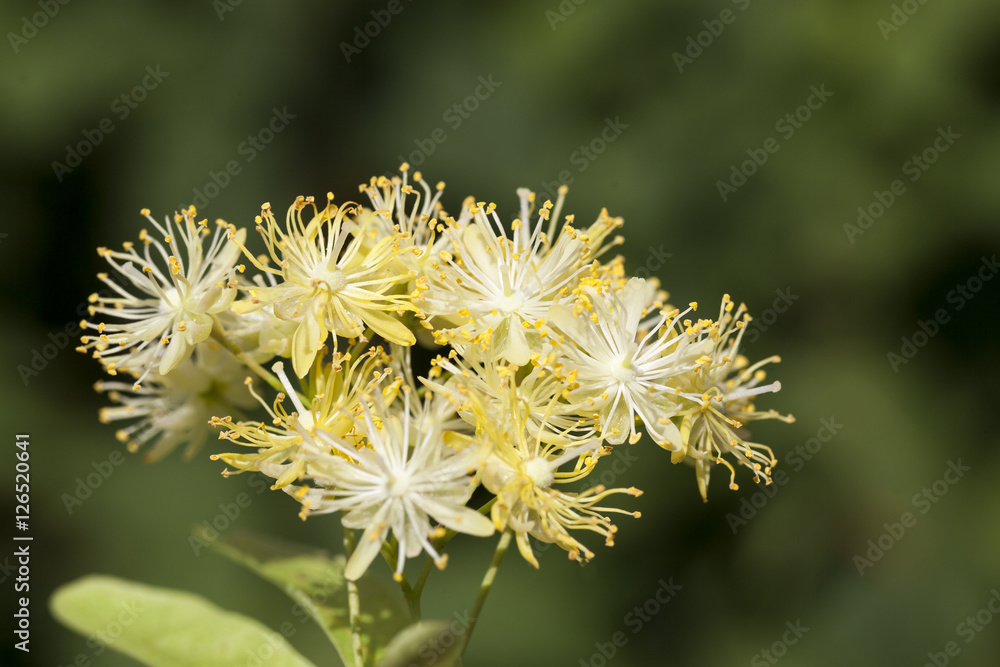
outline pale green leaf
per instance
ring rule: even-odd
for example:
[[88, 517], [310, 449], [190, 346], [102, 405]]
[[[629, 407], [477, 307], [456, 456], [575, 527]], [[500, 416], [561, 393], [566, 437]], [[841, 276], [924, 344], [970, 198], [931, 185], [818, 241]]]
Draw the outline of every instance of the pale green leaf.
[[62, 586], [52, 596], [50, 604], [53, 615], [64, 624], [79, 633], [104, 642], [110, 647], [146, 664], [162, 667], [210, 667], [245, 666], [255, 658], [271, 667], [305, 667], [313, 665], [293, 649], [281, 635], [253, 619], [221, 609], [203, 598], [192, 593], [155, 587], [106, 576], [91, 575]]

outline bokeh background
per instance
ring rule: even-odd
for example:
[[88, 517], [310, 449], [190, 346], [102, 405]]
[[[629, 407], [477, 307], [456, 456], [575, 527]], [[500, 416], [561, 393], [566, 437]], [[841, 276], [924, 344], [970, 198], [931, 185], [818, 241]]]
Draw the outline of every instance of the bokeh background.
[[[233, 525], [337, 549], [340, 529], [329, 516], [301, 523], [286, 496], [255, 495], [242, 478], [224, 480], [206, 454], [147, 466], [131, 455], [80, 504], [67, 508], [66, 495], [121, 447], [95, 416], [102, 401], [89, 387], [101, 375], [95, 362], [67, 347], [27, 375], [37, 351], [58, 340], [103, 270], [94, 248], [136, 238], [142, 206], [161, 216], [198, 197], [204, 215], [248, 226], [265, 200], [280, 212], [299, 193], [356, 198], [356, 185], [409, 159], [432, 181], [446, 180], [445, 204], [454, 211], [469, 193], [515, 216], [515, 188], [571, 186], [566, 212], [592, 220], [603, 206], [625, 219], [627, 266], [651, 268], [679, 304], [697, 299], [712, 312], [725, 291], [759, 317], [747, 354], [783, 356], [770, 373], [785, 389], [760, 403], [797, 416], [795, 425], [759, 424], [753, 436], [773, 446], [788, 477], [766, 500], [744, 473], [734, 493], [719, 475], [703, 505], [691, 471], [645, 440], [632, 449], [620, 482], [642, 487], [641, 521], [623, 521], [616, 545], [582, 568], [550, 550], [536, 572], [513, 554], [505, 561], [468, 655], [467, 665], [923, 665], [955, 641], [951, 665], [997, 665], [1000, 625], [984, 607], [1000, 588], [1000, 458], [995, 415], [999, 281], [989, 263], [1000, 245], [1000, 5], [991, 0], [916, 2], [711, 0], [464, 3], [401, 0], [398, 14], [385, 14], [387, 3], [195, 2], [191, 3], [52, 2], [47, 19], [39, 2], [3, 2], [0, 91], [2, 386], [4, 516], [12, 523], [13, 433], [28, 432], [32, 440], [32, 653], [17, 654], [8, 633], [2, 663], [135, 665], [58, 626], [45, 608], [52, 589], [85, 573], [99, 572], [197, 592], [276, 627], [290, 617], [291, 604], [276, 590], [212, 553], [193, 554], [188, 531], [248, 489], [254, 499]], [[446, 618], [470, 605], [493, 546], [457, 541], [449, 569], [433, 577], [425, 599], [431, 616]], [[319, 665], [334, 664], [318, 631], [300, 625], [292, 644]], [[247, 144], [279, 111], [282, 127], [260, 150]], [[859, 561], [880, 538], [889, 549], [859, 575]], [[899, 539], [883, 535], [906, 511], [917, 521]], [[206, 188], [231, 160], [240, 170], [222, 188]], [[682, 587], [664, 606], [647, 604], [670, 581]], [[916, 332], [941, 309], [946, 317], [930, 337]], [[950, 461], [970, 469], [952, 485], [943, 481]], [[65, 174], [72, 146], [96, 144]], [[609, 659], [600, 654], [619, 631], [626, 640]], [[12, 599], [12, 573], [4, 560], [3, 599]], [[903, 338], [921, 346], [902, 364]], [[979, 612], [979, 632], [961, 624]], [[873, 217], [859, 226], [859, 206]]]

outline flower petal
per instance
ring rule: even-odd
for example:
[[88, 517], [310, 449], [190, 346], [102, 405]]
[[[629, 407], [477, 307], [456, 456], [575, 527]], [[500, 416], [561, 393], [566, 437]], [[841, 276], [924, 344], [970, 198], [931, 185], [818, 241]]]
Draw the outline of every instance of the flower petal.
[[459, 532], [479, 537], [486, 537], [491, 535], [496, 531], [493, 522], [483, 515], [467, 507], [449, 505], [425, 498], [422, 503], [426, 511], [436, 520], [449, 529]]
[[346, 565], [344, 576], [349, 580], [355, 581], [363, 576], [371, 563], [379, 553], [385, 538], [385, 531], [380, 527], [378, 522], [373, 522], [365, 531], [358, 542], [354, 551]]
[[416, 341], [412, 332], [400, 321], [389, 314], [381, 311], [357, 308], [356, 311], [365, 323], [386, 340], [405, 346], [413, 346]]
[[167, 374], [190, 356], [193, 347], [188, 344], [186, 336], [179, 332], [171, 336], [167, 345], [166, 350], [160, 360], [158, 371], [162, 376]]
[[292, 357], [294, 371], [299, 378], [304, 377], [311, 367], [321, 343], [321, 337], [322, 331], [319, 323], [314, 317], [306, 317], [298, 326], [293, 336], [292, 345]]

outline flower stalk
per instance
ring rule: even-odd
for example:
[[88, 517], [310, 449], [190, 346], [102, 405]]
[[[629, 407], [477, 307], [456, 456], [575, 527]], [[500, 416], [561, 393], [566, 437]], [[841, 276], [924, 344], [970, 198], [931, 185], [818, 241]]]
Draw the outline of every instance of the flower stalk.
[[513, 536], [512, 532], [508, 530], [503, 533], [498, 541], [492, 560], [482, 580], [478, 594], [471, 611], [469, 626], [461, 636], [461, 649], [460, 654], [464, 655], [474, 630], [477, 624], [487, 597], [493, 586], [498, 569], [507, 551]]
[[[360, 597], [356, 581], [347, 580], [349, 621], [352, 640], [351, 644], [356, 667], [364, 667], [362, 635], [360, 611]], [[345, 529], [343, 538], [345, 554], [349, 559], [355, 550], [355, 542], [353, 530]]]

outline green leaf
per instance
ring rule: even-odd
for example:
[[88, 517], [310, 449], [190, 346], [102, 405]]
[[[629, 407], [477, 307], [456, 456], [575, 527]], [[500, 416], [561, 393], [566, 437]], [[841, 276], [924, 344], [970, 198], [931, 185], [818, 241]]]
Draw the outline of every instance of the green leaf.
[[379, 667], [457, 667], [461, 667], [462, 635], [453, 631], [449, 623], [438, 621], [415, 623], [401, 631], [390, 643]]
[[[212, 541], [201, 535], [219, 553], [244, 566], [282, 589], [318, 623], [336, 648], [345, 665], [353, 665], [353, 657], [346, 584], [344, 577], [345, 558], [341, 555], [333, 556], [322, 550], [249, 533], [238, 533]], [[366, 575], [358, 581], [361, 615], [362, 637], [367, 662], [380, 660], [391, 639], [410, 623], [409, 613], [398, 588], [387, 581]]]
[[144, 663], [161, 667], [211, 667], [244, 666], [254, 658], [274, 667], [305, 667], [313, 665], [295, 651], [279, 634], [253, 619], [220, 608], [201, 597], [187, 592], [155, 587], [106, 576], [90, 575], [60, 587], [52, 596], [50, 604], [53, 615], [68, 627]]

